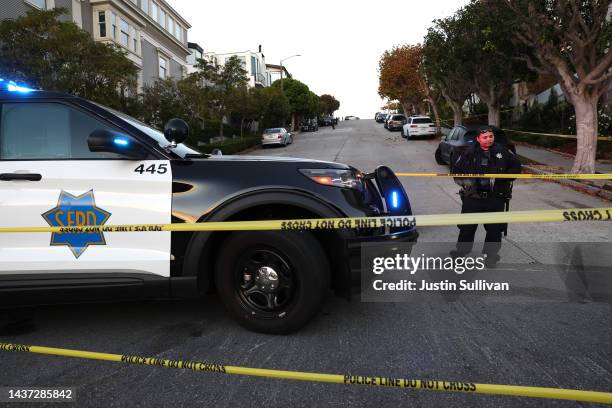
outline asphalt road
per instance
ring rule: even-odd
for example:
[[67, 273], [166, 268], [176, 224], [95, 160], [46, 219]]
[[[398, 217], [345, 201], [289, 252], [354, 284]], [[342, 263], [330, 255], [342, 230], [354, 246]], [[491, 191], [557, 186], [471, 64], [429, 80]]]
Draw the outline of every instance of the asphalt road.
[[[243, 330], [228, 318], [214, 297], [201, 301], [158, 301], [88, 305], [48, 306], [0, 312], [0, 341], [175, 359], [186, 359], [252, 367], [334, 373], [524, 385], [612, 391], [612, 304], [596, 302], [503, 304], [456, 301], [452, 303], [367, 303], [331, 298], [323, 314], [298, 333], [287, 337], [256, 334]], [[302, 407], [491, 406], [567, 407], [584, 406], [575, 402], [493, 396], [452, 394], [243, 377], [37, 355], [0, 352], [0, 386], [75, 386], [79, 407], [234, 406]], [[447, 170], [433, 162], [434, 141], [406, 141], [370, 120], [342, 122], [336, 129], [322, 128], [319, 132], [296, 135], [294, 144], [284, 148], [257, 150], [249, 154], [287, 155], [345, 162], [367, 171], [383, 163], [400, 172], [442, 172]], [[511, 225], [508, 243], [529, 254], [533, 242], [570, 241], [611, 241], [610, 223], [548, 223]], [[524, 180], [516, 184], [512, 210], [606, 206], [605, 202], [551, 182]], [[416, 214], [458, 212], [457, 187], [448, 179], [403, 179]], [[457, 231], [456, 227], [421, 228], [420, 241], [454, 241]]]

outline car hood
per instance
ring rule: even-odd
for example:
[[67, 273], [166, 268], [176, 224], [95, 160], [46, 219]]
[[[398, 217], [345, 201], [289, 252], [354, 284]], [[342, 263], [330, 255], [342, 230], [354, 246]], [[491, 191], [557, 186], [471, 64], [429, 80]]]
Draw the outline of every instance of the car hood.
[[350, 169], [352, 167], [345, 164], [334, 162], [311, 159], [290, 157], [274, 156], [260, 156], [238, 155], [212, 155], [206, 158], [197, 158], [194, 160], [204, 160], [227, 161], [239, 161], [243, 162], [247, 161], [258, 162], [301, 163], [314, 165], [319, 168], [327, 168]]

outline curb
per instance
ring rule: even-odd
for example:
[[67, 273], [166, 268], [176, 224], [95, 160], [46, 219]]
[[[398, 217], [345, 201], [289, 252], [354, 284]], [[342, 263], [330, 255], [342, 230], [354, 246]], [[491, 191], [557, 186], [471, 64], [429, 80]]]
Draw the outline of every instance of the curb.
[[[612, 192], [601, 188], [577, 181], [573, 180], [565, 179], [555, 179], [553, 180], [547, 180], [568, 186], [576, 190], [584, 193], [602, 198], [608, 201], [612, 201]], [[533, 167], [529, 165], [523, 165], [521, 167], [529, 173], [536, 174], [555, 174], [555, 173], [543, 170]]]

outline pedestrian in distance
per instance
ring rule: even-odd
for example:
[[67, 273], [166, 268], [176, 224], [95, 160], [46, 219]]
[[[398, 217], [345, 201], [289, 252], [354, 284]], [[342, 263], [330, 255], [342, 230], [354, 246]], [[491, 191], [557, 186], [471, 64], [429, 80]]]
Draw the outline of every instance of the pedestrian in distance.
[[[496, 143], [493, 128], [487, 127], [479, 131], [475, 138], [476, 143], [463, 152], [454, 163], [451, 163], [451, 172], [455, 174], [474, 174], [497, 173], [516, 174], [521, 172], [521, 164], [515, 154], [504, 146]], [[496, 212], [508, 210], [512, 192], [513, 179], [477, 178], [455, 178], [455, 182], [461, 186], [460, 194], [462, 202], [461, 213]], [[486, 235], [483, 252], [486, 256], [485, 263], [486, 267], [494, 267], [500, 258], [498, 254], [501, 247], [502, 234], [507, 228], [507, 224], [485, 224]], [[453, 257], [466, 256], [472, 249], [478, 224], [458, 225], [459, 233], [456, 249], [450, 252]]]

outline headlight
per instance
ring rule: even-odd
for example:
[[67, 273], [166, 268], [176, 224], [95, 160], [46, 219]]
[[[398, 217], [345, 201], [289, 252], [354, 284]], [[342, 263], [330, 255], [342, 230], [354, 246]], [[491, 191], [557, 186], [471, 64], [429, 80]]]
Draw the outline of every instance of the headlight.
[[351, 188], [360, 191], [364, 191], [363, 175], [360, 172], [352, 170], [332, 169], [300, 169], [301, 173], [313, 181], [319, 184], [345, 188]]

